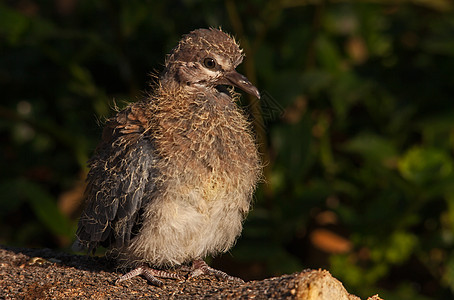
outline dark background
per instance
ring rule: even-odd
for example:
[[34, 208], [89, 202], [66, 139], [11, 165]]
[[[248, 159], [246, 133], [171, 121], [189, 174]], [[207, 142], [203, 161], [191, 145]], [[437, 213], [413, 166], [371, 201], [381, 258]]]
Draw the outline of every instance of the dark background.
[[165, 56], [184, 33], [200, 27], [221, 27], [238, 38], [247, 56], [240, 69], [263, 93], [262, 102], [245, 96], [242, 105], [251, 113], [266, 166], [266, 183], [260, 186], [241, 238], [229, 253], [209, 263], [246, 279], [256, 279], [313, 268], [325, 268], [342, 281], [349, 291], [364, 297], [379, 293], [384, 299], [448, 299], [454, 296], [454, 170], [454, 5], [448, 0], [390, 1], [329, 1], [315, 0], [239, 1], [227, 0], [223, 2], [190, 0], [171, 2], [158, 1], [20, 0], [0, 2], [0, 243], [14, 246], [47, 247], [70, 251], [83, 194], [86, 163], [100, 137], [103, 120], [114, 113], [113, 108], [141, 98], [149, 87], [150, 73], [161, 71]]

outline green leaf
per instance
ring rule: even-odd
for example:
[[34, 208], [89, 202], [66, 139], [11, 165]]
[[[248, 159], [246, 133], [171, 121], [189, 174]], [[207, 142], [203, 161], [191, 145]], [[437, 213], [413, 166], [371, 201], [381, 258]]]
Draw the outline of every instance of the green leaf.
[[25, 16], [14, 10], [8, 8], [3, 5], [0, 5], [0, 34], [6, 36], [6, 38], [10, 44], [16, 44], [28, 29], [30, 25], [30, 20]]
[[66, 237], [71, 239], [74, 235], [74, 228], [67, 218], [62, 214], [58, 208], [55, 198], [39, 185], [30, 181], [19, 179], [14, 183], [18, 193], [24, 197], [27, 202], [31, 205], [33, 211], [37, 217], [50, 231], [56, 235]]
[[331, 71], [336, 72], [340, 69], [341, 56], [338, 49], [333, 41], [329, 37], [324, 35], [320, 35], [317, 40], [316, 43], [317, 55], [320, 62], [323, 67]]
[[377, 162], [385, 165], [396, 155], [396, 151], [395, 147], [390, 140], [372, 133], [361, 133], [348, 141], [342, 146], [343, 150], [361, 155], [362, 157], [370, 162]]
[[446, 152], [438, 149], [417, 146], [408, 150], [398, 161], [398, 168], [402, 177], [414, 183], [419, 184], [428, 183], [438, 181], [447, 177], [452, 173], [452, 160]]

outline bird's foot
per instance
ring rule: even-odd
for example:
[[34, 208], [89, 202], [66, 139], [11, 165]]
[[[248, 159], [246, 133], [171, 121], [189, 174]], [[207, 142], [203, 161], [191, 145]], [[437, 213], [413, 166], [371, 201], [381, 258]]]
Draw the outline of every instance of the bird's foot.
[[164, 278], [168, 278], [181, 280], [184, 278], [179, 275], [174, 273], [170, 273], [165, 271], [160, 270], [156, 270], [146, 266], [141, 266], [123, 275], [119, 278], [116, 280], [115, 284], [117, 284], [123, 281], [125, 281], [137, 276], [142, 275], [153, 285], [160, 287], [164, 284], [163, 283], [162, 281], [156, 278], [157, 277]]
[[242, 279], [237, 277], [231, 276], [224, 272], [213, 268], [207, 265], [205, 261], [201, 259], [197, 259], [193, 261], [193, 262], [191, 271], [189, 275], [189, 278], [193, 278], [204, 274], [207, 275], [213, 275], [218, 278], [226, 280], [229, 280], [241, 283], [245, 283]]

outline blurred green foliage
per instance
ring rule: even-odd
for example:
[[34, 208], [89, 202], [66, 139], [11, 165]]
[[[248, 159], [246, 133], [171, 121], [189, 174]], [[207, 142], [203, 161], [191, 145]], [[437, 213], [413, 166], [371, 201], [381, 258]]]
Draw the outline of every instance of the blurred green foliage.
[[183, 34], [200, 27], [221, 27], [239, 39], [248, 57], [239, 69], [264, 92], [261, 102], [247, 98], [243, 103], [253, 116], [261, 151], [266, 162], [266, 180], [257, 193], [254, 209], [246, 222], [243, 235], [231, 252], [213, 262], [222, 265], [224, 260], [240, 266], [236, 273], [246, 278], [257, 278], [300, 270], [307, 267], [328, 269], [345, 284], [348, 290], [363, 297], [378, 293], [385, 299], [448, 299], [454, 296], [454, 155], [454, 6], [450, 0], [388, 1], [290, 1], [284, 0], [243, 2], [231, 0], [223, 2], [187, 0], [174, 2], [57, 0], [53, 1], [0, 1], [0, 135], [1, 145], [0, 168], [0, 244], [68, 249], [73, 238], [81, 201], [87, 161], [99, 139], [103, 120], [113, 113], [113, 108], [142, 97], [150, 79], [149, 74], [161, 70], [165, 56]]

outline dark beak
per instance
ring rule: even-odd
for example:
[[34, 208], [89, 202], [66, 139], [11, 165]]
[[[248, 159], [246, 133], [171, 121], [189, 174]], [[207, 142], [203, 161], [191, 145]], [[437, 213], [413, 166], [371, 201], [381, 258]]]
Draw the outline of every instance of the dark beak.
[[234, 71], [229, 72], [224, 75], [224, 79], [219, 83], [224, 84], [232, 85], [241, 89], [249, 94], [254, 96], [260, 99], [260, 94], [257, 88], [253, 85], [250, 82], [245, 76], [233, 70]]

